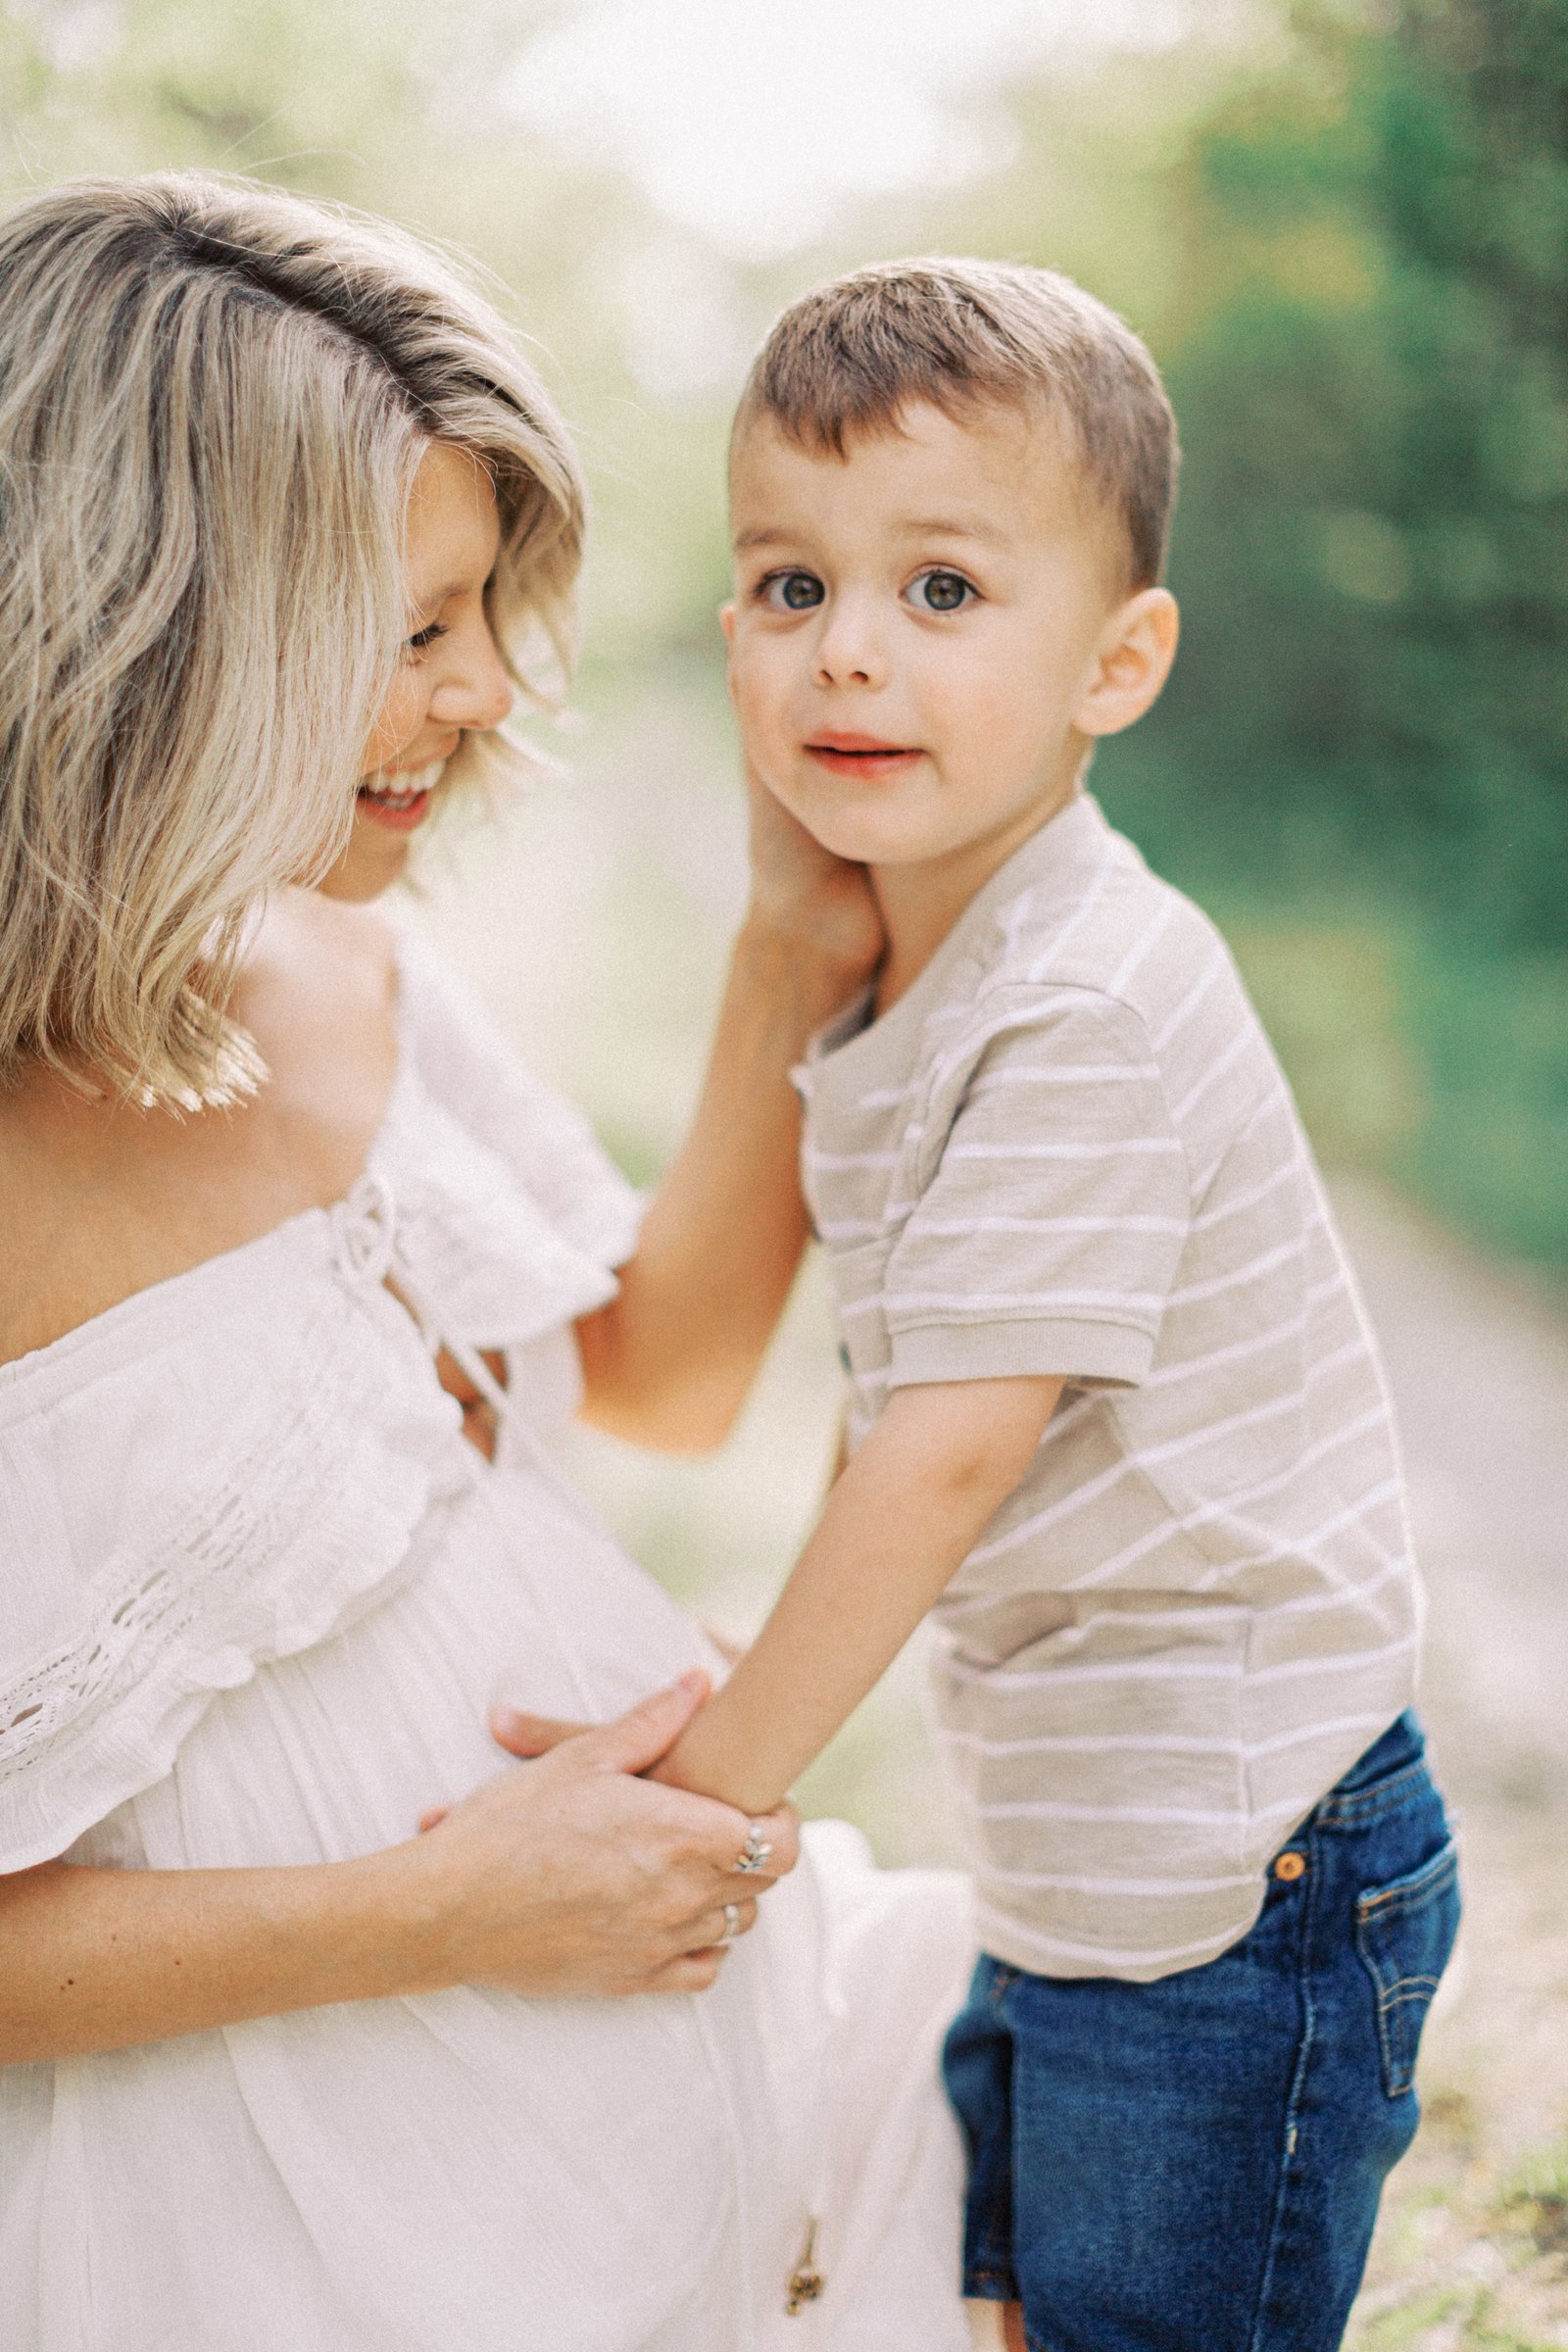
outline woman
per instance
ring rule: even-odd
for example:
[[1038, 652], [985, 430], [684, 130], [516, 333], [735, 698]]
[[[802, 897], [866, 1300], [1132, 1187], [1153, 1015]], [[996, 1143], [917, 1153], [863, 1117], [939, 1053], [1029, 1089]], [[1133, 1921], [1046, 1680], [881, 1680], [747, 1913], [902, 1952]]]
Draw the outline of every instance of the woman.
[[[772, 2343], [946, 2352], [965, 2339], [956, 2286], [957, 2154], [935, 2082], [934, 2037], [967, 1957], [952, 1885], [878, 1879], [830, 1838], [788, 1878], [793, 1829], [633, 1777], [665, 1750], [707, 1690], [708, 1645], [556, 1482], [539, 1437], [574, 1405], [620, 1434], [680, 1449], [716, 1443], [736, 1411], [800, 1255], [789, 1063], [877, 952], [862, 885], [760, 810], [755, 883], [692, 1135], [646, 1218], [573, 1113], [526, 1077], [443, 974], [365, 905], [396, 878], [426, 811], [486, 763], [514, 694], [564, 656], [582, 505], [564, 432], [495, 316], [443, 266], [396, 233], [265, 190], [172, 176], [84, 184], [31, 199], [0, 232], [0, 2307], [17, 2352], [134, 2352], [155, 2346], [684, 2352]], [[482, 1713], [497, 1687], [545, 1715], [618, 1722], [502, 1772]]]

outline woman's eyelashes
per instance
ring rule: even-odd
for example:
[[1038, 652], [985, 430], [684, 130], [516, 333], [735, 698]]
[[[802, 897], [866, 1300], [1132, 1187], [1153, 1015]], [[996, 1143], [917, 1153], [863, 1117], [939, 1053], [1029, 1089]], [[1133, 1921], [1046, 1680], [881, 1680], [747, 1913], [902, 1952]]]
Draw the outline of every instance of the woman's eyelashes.
[[490, 601], [498, 576], [493, 570], [477, 589], [460, 586], [451, 590], [440, 608], [449, 617], [432, 619], [404, 641], [405, 654], [418, 654], [465, 621], [469, 612], [476, 609], [493, 634]]

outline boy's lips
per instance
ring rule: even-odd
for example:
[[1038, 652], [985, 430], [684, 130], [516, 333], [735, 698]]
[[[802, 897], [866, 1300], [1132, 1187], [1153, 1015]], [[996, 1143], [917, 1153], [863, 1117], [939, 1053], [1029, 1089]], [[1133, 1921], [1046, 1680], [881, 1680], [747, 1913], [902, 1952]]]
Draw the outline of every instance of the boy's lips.
[[860, 733], [824, 730], [804, 745], [807, 756], [832, 772], [860, 777], [888, 775], [899, 771], [925, 756], [918, 748], [896, 744]]

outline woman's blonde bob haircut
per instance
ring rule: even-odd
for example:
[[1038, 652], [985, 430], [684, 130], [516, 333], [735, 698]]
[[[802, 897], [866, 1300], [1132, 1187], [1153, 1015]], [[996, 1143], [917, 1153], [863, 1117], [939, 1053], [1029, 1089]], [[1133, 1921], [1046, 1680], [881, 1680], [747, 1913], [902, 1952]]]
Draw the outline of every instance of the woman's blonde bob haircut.
[[347, 840], [364, 748], [409, 632], [400, 542], [419, 458], [437, 438], [472, 452], [495, 484], [502, 549], [487, 596], [493, 629], [515, 683], [543, 700], [532, 664], [564, 681], [583, 519], [582, 488], [564, 429], [500, 316], [442, 259], [389, 225], [262, 186], [183, 172], [72, 183], [25, 201], [0, 222], [0, 1083], [35, 1059], [150, 1103], [195, 1108], [250, 1090], [261, 1073], [254, 1050], [224, 1013], [249, 915], [270, 890], [322, 873]]

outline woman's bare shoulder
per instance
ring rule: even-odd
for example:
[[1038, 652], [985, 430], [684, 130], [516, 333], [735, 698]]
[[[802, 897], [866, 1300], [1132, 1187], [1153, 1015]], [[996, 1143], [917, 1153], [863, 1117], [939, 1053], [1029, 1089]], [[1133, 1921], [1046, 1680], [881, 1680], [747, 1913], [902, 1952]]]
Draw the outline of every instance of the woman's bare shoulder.
[[45, 1070], [26, 1070], [0, 1098], [0, 1363], [43, 1347], [136, 1293], [259, 1238], [309, 1207], [329, 1205], [353, 1187], [379, 1127], [396, 1068], [397, 934], [377, 915], [291, 891], [267, 910], [255, 933], [230, 1008], [257, 1041], [270, 1077], [252, 1101], [188, 1116], [142, 1108], [107, 1094], [79, 1092]]

